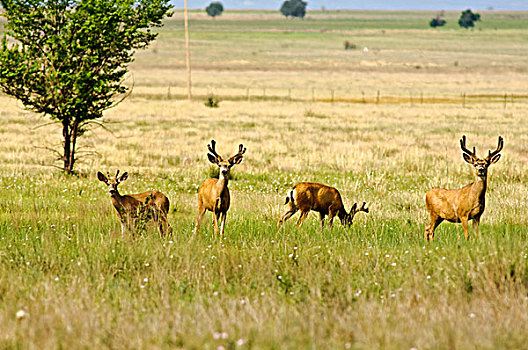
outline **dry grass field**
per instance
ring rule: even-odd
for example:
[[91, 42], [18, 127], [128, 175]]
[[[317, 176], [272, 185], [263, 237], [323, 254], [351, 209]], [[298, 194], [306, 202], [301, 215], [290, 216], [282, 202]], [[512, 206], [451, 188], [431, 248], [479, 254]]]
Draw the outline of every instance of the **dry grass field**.
[[[23, 109], [16, 100], [0, 95], [0, 184], [0, 348], [135, 348], [240, 349], [295, 348], [410, 349], [525, 348], [528, 340], [528, 221], [527, 214], [528, 108], [528, 13], [481, 12], [483, 21], [473, 31], [456, 28], [457, 12], [446, 12], [447, 27], [432, 29], [427, 26], [435, 12], [315, 12], [302, 21], [285, 19], [275, 12], [227, 11], [215, 21], [198, 12], [191, 13], [194, 102], [185, 101], [184, 43], [180, 11], [168, 20], [151, 49], [138, 53], [127, 83], [134, 86], [132, 96], [105, 115], [105, 128], [95, 128], [82, 138], [78, 174], [69, 178], [53, 167], [56, 157], [47, 149], [60, 147], [60, 127]], [[477, 240], [464, 241], [460, 225], [441, 223], [431, 244], [422, 240], [427, 217], [423, 195], [433, 187], [459, 188], [473, 181], [470, 168], [462, 159], [459, 140], [464, 133], [480, 155], [496, 147], [499, 134], [506, 140], [501, 161], [490, 167], [486, 206]], [[104, 185], [97, 180], [96, 171], [117, 171], [128, 171], [131, 177], [121, 185], [121, 193], [135, 193], [152, 189], [163, 191], [171, 201], [169, 220], [174, 230], [173, 238], [161, 238], [153, 227], [134, 235], [120, 236], [120, 225]], [[285, 192], [299, 181], [321, 182], [339, 188], [347, 210], [355, 202], [369, 202], [370, 214], [358, 213], [350, 230], [337, 224], [332, 231], [320, 228], [317, 215], [311, 214], [300, 230], [294, 226], [298, 213], [278, 232], [275, 223], [284, 210]], [[234, 167], [230, 184], [232, 202], [223, 239], [214, 237], [209, 213], [199, 235], [192, 237], [199, 183], [217, 172], [206, 159], [207, 144], [213, 138], [220, 154], [234, 154], [240, 142], [248, 148], [243, 163]], [[208, 108], [203, 104], [210, 93], [220, 98], [220, 108]], [[356, 50], [344, 50], [344, 40], [358, 45]]]

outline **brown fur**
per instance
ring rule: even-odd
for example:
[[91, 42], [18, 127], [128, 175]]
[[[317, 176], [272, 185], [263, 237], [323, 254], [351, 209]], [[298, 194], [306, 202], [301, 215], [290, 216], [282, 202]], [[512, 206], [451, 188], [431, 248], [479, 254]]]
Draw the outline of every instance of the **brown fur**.
[[121, 196], [118, 191], [117, 186], [128, 178], [126, 171], [121, 177], [118, 178], [119, 170], [114, 178], [107, 177], [98, 171], [98, 179], [103, 182], [108, 186], [111, 196], [112, 203], [122, 224], [122, 234], [127, 230], [137, 229], [141, 221], [148, 221], [152, 220], [158, 224], [158, 228], [163, 236], [167, 231], [171, 236], [172, 230], [167, 219], [170, 204], [168, 198], [162, 193], [158, 191], [148, 191], [141, 193]]
[[296, 185], [288, 194], [285, 204], [289, 204], [289, 209], [284, 215], [279, 218], [278, 227], [280, 228], [283, 223], [300, 210], [301, 214], [297, 222], [298, 228], [302, 225], [308, 214], [312, 210], [318, 212], [320, 215], [321, 226], [324, 227], [324, 219], [327, 214], [329, 217], [329, 227], [332, 228], [334, 218], [336, 214], [344, 226], [350, 226], [356, 213], [360, 211], [368, 212], [368, 208], [365, 208], [366, 202], [359, 210], [355, 202], [349, 213], [345, 211], [341, 196], [338, 190], [332, 187], [317, 183], [302, 182]]
[[469, 240], [468, 220], [473, 220], [473, 234], [475, 238], [477, 237], [479, 222], [485, 208], [485, 195], [487, 187], [487, 168], [492, 164], [496, 163], [500, 158], [499, 152], [502, 150], [503, 142], [502, 137], [499, 136], [499, 143], [497, 149], [493, 152], [490, 151], [487, 157], [483, 159], [477, 157], [474, 148], [472, 153], [465, 146], [465, 136], [460, 140], [465, 161], [474, 166], [474, 182], [457, 190], [449, 190], [437, 188], [429, 190], [426, 194], [426, 207], [430, 215], [430, 224], [425, 227], [424, 239], [432, 241], [434, 238], [434, 230], [444, 220], [455, 223], [461, 223], [466, 240]]
[[241, 163], [244, 154], [246, 150], [241, 143], [239, 147], [239, 152], [235, 155], [227, 160], [223, 160], [221, 156], [216, 153], [215, 146], [216, 142], [212, 140], [208, 148], [211, 153], [207, 155], [210, 162], [217, 165], [220, 169], [220, 174], [218, 179], [214, 178], [209, 178], [203, 181], [199, 188], [198, 195], [198, 214], [195, 227], [194, 234], [198, 233], [202, 218], [206, 211], [211, 211], [213, 214], [213, 222], [215, 235], [218, 235], [218, 222], [221, 221], [220, 235], [223, 235], [227, 213], [230, 206], [230, 196], [228, 186], [228, 181], [230, 169], [235, 165]]

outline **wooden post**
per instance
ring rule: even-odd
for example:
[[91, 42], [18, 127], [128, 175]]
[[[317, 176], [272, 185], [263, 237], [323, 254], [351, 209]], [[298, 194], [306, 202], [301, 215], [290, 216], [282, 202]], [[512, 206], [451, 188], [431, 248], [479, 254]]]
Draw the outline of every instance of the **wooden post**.
[[315, 88], [312, 88], [312, 102], [315, 102]]
[[379, 90], [377, 91], [376, 104], [379, 104], [380, 100], [380, 91]]
[[190, 61], [189, 36], [188, 21], [188, 17], [187, 0], [184, 0], [184, 18], [185, 34], [186, 56], [187, 81], [187, 97], [190, 102], [192, 100], [191, 87], [191, 70]]

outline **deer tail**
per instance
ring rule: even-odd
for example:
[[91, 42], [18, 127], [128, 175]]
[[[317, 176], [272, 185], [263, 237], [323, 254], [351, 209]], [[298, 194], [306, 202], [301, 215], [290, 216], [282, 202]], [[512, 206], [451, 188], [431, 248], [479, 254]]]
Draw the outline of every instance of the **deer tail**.
[[293, 189], [289, 191], [285, 201], [285, 206], [289, 202], [291, 201], [292, 204], [294, 204], [294, 199], [293, 194], [294, 190]]

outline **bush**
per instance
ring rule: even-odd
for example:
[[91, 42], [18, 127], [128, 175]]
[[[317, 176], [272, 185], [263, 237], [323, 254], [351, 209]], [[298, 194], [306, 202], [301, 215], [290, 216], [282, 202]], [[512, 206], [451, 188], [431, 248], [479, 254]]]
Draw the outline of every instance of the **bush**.
[[209, 96], [208, 96], [205, 103], [203, 104], [207, 107], [212, 108], [218, 108], [219, 106], [220, 100], [216, 97], [212, 95], [211, 95]]
[[357, 48], [357, 45], [348, 41], [345, 41], [344, 44], [345, 50], [352, 50]]
[[212, 2], [207, 6], [205, 10], [208, 15], [214, 18], [215, 17], [221, 15], [224, 10], [222, 3], [218, 2]]
[[289, 17], [289, 16], [294, 17], [304, 18], [306, 11], [307, 2], [300, 0], [285, 0], [280, 9], [280, 11], [284, 16]]
[[432, 19], [429, 23], [430, 27], [434, 27], [433, 28], [444, 26], [446, 23], [447, 22], [439, 17], [441, 16], [437, 16], [437, 17]]
[[474, 22], [479, 21], [480, 21], [480, 14], [476, 13], [473, 13], [470, 9], [466, 9], [468, 10], [462, 12], [460, 18], [458, 22], [459, 26], [466, 28], [466, 29], [470, 27], [474, 27]]

